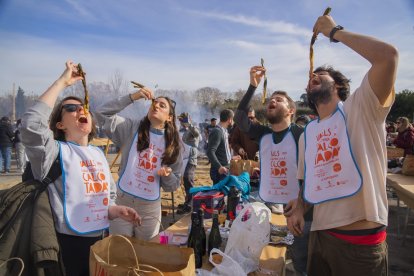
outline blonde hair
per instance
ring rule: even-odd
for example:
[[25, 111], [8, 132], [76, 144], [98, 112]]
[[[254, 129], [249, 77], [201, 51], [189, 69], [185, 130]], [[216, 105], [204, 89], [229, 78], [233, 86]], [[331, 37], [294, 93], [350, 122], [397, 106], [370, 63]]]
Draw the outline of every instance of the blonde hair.
[[400, 117], [396, 120], [400, 122], [400, 124], [398, 128], [399, 133], [400, 132], [403, 131], [408, 128], [412, 126], [411, 125], [408, 118], [406, 117]]

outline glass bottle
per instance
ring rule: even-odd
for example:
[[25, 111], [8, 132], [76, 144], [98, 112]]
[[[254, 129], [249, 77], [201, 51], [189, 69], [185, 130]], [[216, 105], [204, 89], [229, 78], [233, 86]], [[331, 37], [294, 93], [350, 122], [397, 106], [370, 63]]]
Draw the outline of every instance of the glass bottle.
[[231, 221], [232, 221], [235, 219], [236, 215], [236, 208], [239, 203], [240, 199], [240, 193], [238, 189], [234, 186], [233, 185], [230, 189], [230, 190], [227, 197], [227, 219]]
[[210, 257], [210, 253], [213, 248], [220, 248], [222, 241], [222, 239], [220, 234], [218, 218], [218, 210], [214, 210], [213, 217], [213, 222], [210, 233], [208, 241], [208, 254]]
[[198, 216], [200, 223], [199, 235], [202, 242], [203, 247], [202, 256], [204, 256], [206, 252], [207, 248], [207, 243], [205, 230], [204, 225], [204, 211], [201, 207], [198, 211]]
[[196, 268], [201, 268], [202, 266], [202, 258], [204, 254], [203, 249], [205, 246], [203, 248], [202, 240], [200, 236], [200, 228], [202, 228], [201, 224], [200, 223], [199, 217], [197, 212], [193, 212], [191, 216], [191, 228], [189, 236], [187, 245], [189, 246], [187, 247], [193, 248], [195, 257], [195, 264]]

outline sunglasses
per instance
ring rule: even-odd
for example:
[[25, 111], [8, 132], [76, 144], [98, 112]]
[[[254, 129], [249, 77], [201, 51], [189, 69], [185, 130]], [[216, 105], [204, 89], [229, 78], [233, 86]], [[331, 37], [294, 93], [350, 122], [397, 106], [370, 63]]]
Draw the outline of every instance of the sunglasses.
[[79, 110], [81, 108], [83, 108], [83, 104], [65, 104], [63, 105], [62, 106], [62, 110], [64, 109], [65, 111], [70, 112], [75, 112]]
[[255, 119], [255, 117], [247, 117], [251, 120]]

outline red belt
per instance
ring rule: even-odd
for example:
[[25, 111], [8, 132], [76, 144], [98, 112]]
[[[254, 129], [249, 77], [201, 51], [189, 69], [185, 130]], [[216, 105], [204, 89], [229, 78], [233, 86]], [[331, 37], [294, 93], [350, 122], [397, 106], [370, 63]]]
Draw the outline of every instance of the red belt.
[[[342, 231], [334, 229], [325, 231], [329, 234], [337, 238], [348, 242], [352, 244], [367, 245], [376, 245], [381, 243], [386, 240], [386, 231], [385, 227], [378, 227], [380, 228], [365, 230], [360, 230]], [[368, 231], [374, 232], [375, 233], [363, 234]]]

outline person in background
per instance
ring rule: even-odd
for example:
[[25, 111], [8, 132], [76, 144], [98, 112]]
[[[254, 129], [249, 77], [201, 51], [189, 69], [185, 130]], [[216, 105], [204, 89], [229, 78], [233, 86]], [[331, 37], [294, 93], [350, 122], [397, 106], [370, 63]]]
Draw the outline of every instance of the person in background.
[[[117, 203], [131, 207], [138, 211], [142, 217], [142, 223], [139, 227], [119, 219], [113, 221], [110, 226], [110, 233], [130, 236], [145, 240], [149, 240], [158, 234], [161, 220], [161, 187], [166, 192], [172, 192], [180, 187], [181, 171], [183, 165], [182, 144], [176, 124], [175, 103], [172, 99], [162, 96], [155, 98], [150, 88], [144, 87], [131, 94], [123, 96], [105, 103], [97, 109], [97, 118], [108, 136], [116, 146], [121, 147], [122, 155], [119, 173]], [[138, 100], [143, 107], [143, 100], [152, 102], [145, 117], [126, 118], [118, 114], [134, 102]]]
[[16, 128], [14, 134], [14, 143], [16, 152], [18, 169], [19, 169], [21, 173], [23, 173], [25, 168], [26, 163], [26, 159], [25, 148], [22, 142], [21, 141], [21, 130], [20, 132], [21, 124], [21, 119], [18, 119], [16, 123]]
[[389, 133], [394, 133], [398, 130], [397, 129], [396, 123], [392, 122], [388, 122], [386, 125], [386, 132]]
[[397, 147], [405, 149], [404, 150], [404, 157], [408, 154], [413, 154], [414, 144], [414, 129], [412, 125], [410, 123], [408, 118], [406, 117], [399, 117], [396, 122], [398, 134], [396, 138], [391, 138], [391, 142]]
[[311, 120], [309, 117], [310, 116], [304, 115], [300, 115], [302, 116], [298, 116], [295, 121], [296, 124], [304, 128]]
[[209, 136], [209, 140], [208, 144], [207, 155], [211, 164], [210, 171], [210, 176], [214, 184], [226, 177], [229, 172], [230, 161], [231, 159], [231, 155], [229, 143], [229, 137], [227, 129], [229, 127], [233, 124], [233, 119], [234, 115], [233, 111], [229, 109], [225, 109], [220, 112], [220, 120], [219, 124], [211, 129]]
[[78, 66], [72, 62], [68, 61], [64, 72], [40, 97], [32, 107], [23, 115], [21, 128], [22, 142], [25, 146], [27, 155], [30, 162], [33, 175], [35, 179], [42, 180], [46, 177], [55, 160], [59, 157], [62, 174], [56, 181], [47, 187], [59, 245], [65, 269], [66, 275], [77, 276], [84, 276], [89, 275], [89, 258], [90, 246], [102, 238], [104, 229], [108, 228], [110, 219], [120, 218], [134, 224], [140, 224], [140, 218], [137, 212], [129, 207], [115, 205], [115, 199], [116, 187], [111, 175], [108, 163], [102, 151], [98, 148], [88, 144], [95, 135], [95, 126], [91, 113], [84, 110], [82, 100], [73, 96], [67, 97], [55, 104], [60, 92], [83, 78], [78, 73]]
[[[236, 124], [232, 133], [230, 137], [230, 143], [232, 148], [234, 152], [242, 157], [242, 159], [256, 160], [256, 154], [259, 149], [259, 145], [257, 141], [251, 139], [247, 134], [240, 130], [240, 129]], [[260, 122], [256, 119], [255, 114], [255, 109], [250, 108], [247, 114], [250, 121], [251, 119], [252, 124], [260, 124]]]
[[207, 148], [207, 144], [208, 136], [206, 133], [206, 128], [209, 124], [209, 119], [205, 119], [205, 121], [201, 123], [199, 123], [199, 129], [201, 133], [202, 137], [201, 137], [199, 145], [199, 149], [201, 153], [205, 154], [205, 152]]
[[208, 147], [208, 141], [209, 135], [214, 128], [216, 128], [217, 124], [217, 119], [215, 118], [211, 118], [210, 123], [210, 124], [206, 126], [204, 130], [206, 138], [206, 145], [207, 143], [206, 150]]
[[189, 150], [189, 156], [187, 164], [183, 164], [185, 167], [183, 178], [184, 185], [185, 191], [185, 201], [183, 204], [179, 204], [178, 207], [177, 214], [183, 214], [191, 212], [191, 204], [192, 196], [189, 192], [190, 188], [194, 187], [195, 170], [197, 166], [198, 148], [199, 142], [201, 135], [199, 129], [195, 126], [194, 126], [188, 113], [183, 113], [178, 116], [178, 118], [182, 127], [185, 131], [182, 137], [183, 142], [188, 146]]
[[307, 92], [309, 105], [318, 115], [318, 119], [309, 122], [299, 142], [298, 179], [304, 179], [304, 193], [300, 194], [296, 206], [288, 220], [288, 229], [298, 237], [302, 234], [304, 224], [303, 215], [310, 203], [315, 205], [309, 243], [307, 275], [388, 275], [388, 258], [386, 238], [386, 227], [388, 223], [388, 205], [386, 187], [387, 164], [386, 153], [385, 121], [395, 98], [394, 84], [396, 77], [398, 61], [398, 52], [393, 46], [372, 37], [348, 31], [336, 23], [330, 15], [324, 15], [317, 19], [313, 30], [316, 35], [320, 33], [329, 38], [331, 42], [340, 42], [367, 60], [371, 66], [356, 91], [350, 95], [349, 80], [340, 72], [326, 65], [315, 69], [308, 83]]
[[11, 156], [13, 144], [14, 135], [10, 121], [9, 117], [5, 116], [0, 119], [0, 168], [4, 174], [10, 173], [11, 160]]

